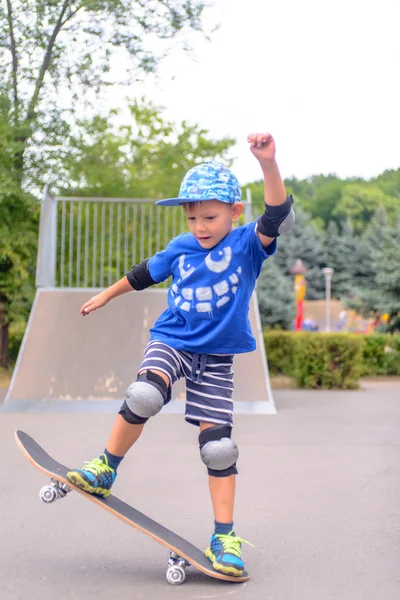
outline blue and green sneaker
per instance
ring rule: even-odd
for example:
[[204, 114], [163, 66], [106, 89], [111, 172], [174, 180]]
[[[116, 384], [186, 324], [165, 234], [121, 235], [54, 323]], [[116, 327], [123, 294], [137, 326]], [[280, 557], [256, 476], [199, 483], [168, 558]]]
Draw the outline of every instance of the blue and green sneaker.
[[241, 544], [246, 543], [252, 546], [250, 543], [235, 535], [236, 534], [232, 531], [228, 534], [213, 534], [211, 538], [210, 545], [205, 552], [205, 556], [212, 562], [212, 565], [215, 570], [227, 575], [236, 576], [242, 576], [244, 569], [244, 564], [241, 555]]
[[81, 469], [71, 470], [67, 475], [67, 479], [72, 483], [81, 489], [91, 494], [104, 497], [108, 497], [111, 493], [111, 488], [115, 481], [117, 475], [115, 469], [109, 466], [107, 458], [105, 454], [103, 454], [89, 462], [85, 462], [85, 466]]

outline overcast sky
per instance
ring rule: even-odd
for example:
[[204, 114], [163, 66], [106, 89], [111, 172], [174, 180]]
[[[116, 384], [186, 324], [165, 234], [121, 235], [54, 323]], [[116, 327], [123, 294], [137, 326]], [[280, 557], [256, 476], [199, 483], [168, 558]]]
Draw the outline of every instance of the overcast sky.
[[295, 176], [301, 178], [320, 173], [336, 173], [341, 177], [361, 176], [368, 179], [388, 169], [400, 168], [400, 0], [338, 0], [331, 2], [314, 0], [214, 0], [214, 6], [206, 11], [208, 23], [220, 22], [221, 26], [208, 43], [195, 34], [188, 36], [195, 48], [195, 59], [176, 53], [161, 64], [159, 82], [147, 82], [130, 90], [114, 88], [108, 92], [103, 102], [110, 107], [124, 106], [124, 96], [146, 94], [155, 104], [165, 106], [167, 117], [177, 122], [184, 120], [202, 125], [215, 138], [226, 135], [238, 139], [232, 154], [235, 158], [233, 168], [242, 184], [260, 177], [259, 165], [249, 151], [246, 139], [248, 132], [269, 131], [274, 135], [278, 149], [277, 158], [283, 177]]

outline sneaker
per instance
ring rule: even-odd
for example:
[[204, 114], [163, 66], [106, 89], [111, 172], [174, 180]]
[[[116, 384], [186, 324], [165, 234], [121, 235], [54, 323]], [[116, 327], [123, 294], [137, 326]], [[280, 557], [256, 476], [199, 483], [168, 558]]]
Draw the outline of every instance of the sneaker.
[[228, 535], [217, 534], [213, 534], [211, 538], [210, 545], [205, 552], [205, 556], [211, 561], [214, 569], [224, 574], [234, 576], [241, 576], [244, 571], [244, 564], [241, 558], [241, 544], [246, 543], [252, 546], [253, 545], [238, 537], [235, 534], [232, 530]]
[[73, 470], [67, 473], [67, 479], [72, 483], [81, 489], [91, 494], [103, 497], [108, 497], [111, 493], [111, 488], [116, 478], [116, 471], [108, 465], [106, 454], [102, 454], [90, 462], [85, 463], [85, 466], [81, 469]]

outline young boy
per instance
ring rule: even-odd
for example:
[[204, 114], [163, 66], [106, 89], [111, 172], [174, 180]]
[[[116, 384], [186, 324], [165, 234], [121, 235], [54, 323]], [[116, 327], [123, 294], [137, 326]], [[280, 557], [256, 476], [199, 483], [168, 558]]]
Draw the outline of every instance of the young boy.
[[182, 205], [187, 217], [189, 232], [175, 237], [163, 251], [136, 266], [122, 279], [84, 304], [80, 311], [84, 317], [123, 293], [144, 289], [171, 276], [172, 281], [168, 294], [168, 308], [150, 329], [150, 341], [146, 348], [136, 381], [130, 385], [103, 454], [81, 468], [67, 474], [70, 481], [89, 493], [105, 497], [109, 495], [121, 460], [139, 437], [147, 420], [158, 413], [171, 398], [171, 386], [180, 378], [185, 377], [187, 389], [186, 420], [200, 428], [199, 441], [201, 458], [208, 468], [209, 485], [215, 520], [215, 528], [209, 547], [205, 553], [217, 571], [239, 577], [245, 568], [240, 552], [242, 540], [233, 532], [233, 516], [238, 448], [231, 438], [233, 406], [233, 354], [254, 351], [256, 344], [248, 321], [249, 302], [263, 262], [276, 251], [276, 237], [292, 229], [294, 220], [291, 196], [287, 197], [275, 158], [275, 144], [271, 134], [252, 134], [247, 137], [252, 152], [259, 162], [264, 176], [265, 200], [265, 213], [254, 222], [237, 228], [233, 226], [243, 211], [240, 188], [237, 179], [229, 169], [215, 162], [210, 162], [193, 167], [183, 179], [178, 198], [163, 200], [156, 204], [171, 206]]

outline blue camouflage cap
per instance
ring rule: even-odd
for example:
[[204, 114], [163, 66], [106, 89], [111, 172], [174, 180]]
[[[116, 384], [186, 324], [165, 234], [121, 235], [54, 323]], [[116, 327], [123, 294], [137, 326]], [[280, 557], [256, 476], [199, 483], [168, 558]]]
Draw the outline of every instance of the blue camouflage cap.
[[161, 200], [156, 202], [157, 205], [172, 206], [177, 206], [187, 202], [194, 202], [212, 200], [217, 200], [227, 203], [232, 204], [241, 200], [241, 190], [237, 179], [230, 169], [217, 162], [210, 161], [194, 167], [187, 172], [181, 184], [178, 198], [173, 198]]

